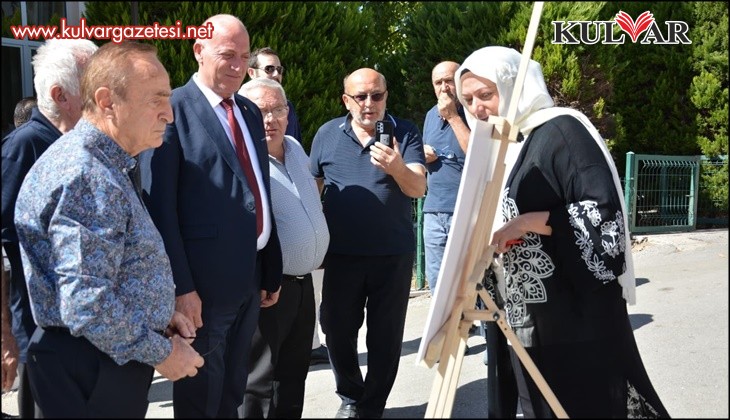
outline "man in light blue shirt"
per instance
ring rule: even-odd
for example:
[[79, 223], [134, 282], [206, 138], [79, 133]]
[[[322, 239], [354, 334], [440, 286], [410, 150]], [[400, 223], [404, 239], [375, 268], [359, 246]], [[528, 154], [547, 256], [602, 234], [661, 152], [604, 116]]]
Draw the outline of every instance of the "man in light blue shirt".
[[257, 329], [252, 340], [251, 366], [242, 407], [239, 412], [243, 418], [301, 418], [304, 398], [305, 382], [310, 363], [312, 337], [315, 325], [314, 291], [311, 272], [320, 267], [328, 247], [330, 238], [316, 183], [309, 171], [309, 158], [298, 141], [286, 134], [288, 109], [285, 91], [277, 81], [260, 77], [244, 84], [240, 92], [260, 108], [263, 118], [269, 156], [272, 208], [282, 249], [284, 275], [278, 304], [261, 310]]

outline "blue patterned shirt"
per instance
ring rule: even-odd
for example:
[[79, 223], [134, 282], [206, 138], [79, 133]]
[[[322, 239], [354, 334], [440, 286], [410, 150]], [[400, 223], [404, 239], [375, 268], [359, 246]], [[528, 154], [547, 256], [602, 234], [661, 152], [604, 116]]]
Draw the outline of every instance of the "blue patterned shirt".
[[154, 366], [162, 362], [172, 351], [171, 342], [156, 331], [164, 330], [171, 320], [175, 303], [174, 284], [169, 261], [161, 238], [128, 175], [137, 162], [115, 142], [83, 118], [74, 129], [57, 140], [38, 160], [29, 172], [20, 189], [15, 210], [15, 221], [34, 320], [41, 327], [68, 327], [72, 335], [84, 337], [119, 364], [134, 360]]

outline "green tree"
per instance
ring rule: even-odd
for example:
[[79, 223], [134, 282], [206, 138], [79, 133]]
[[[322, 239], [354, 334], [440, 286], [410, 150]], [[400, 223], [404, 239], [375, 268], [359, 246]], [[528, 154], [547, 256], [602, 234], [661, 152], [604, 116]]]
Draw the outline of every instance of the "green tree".
[[[139, 25], [149, 25], [156, 21], [165, 25], [172, 25], [179, 19], [184, 26], [201, 24], [206, 18], [219, 13], [227, 13], [241, 18], [249, 32], [252, 49], [268, 46], [276, 50], [287, 70], [283, 81], [288, 98], [295, 104], [302, 128], [304, 148], [308, 151], [317, 129], [325, 122], [345, 112], [341, 99], [343, 80], [347, 73], [364, 66], [374, 66], [380, 57], [377, 43], [368, 42], [369, 39], [378, 39], [380, 28], [374, 24], [372, 13], [353, 2], [139, 2]], [[192, 40], [152, 40], [158, 49], [160, 58], [170, 74], [173, 87], [184, 85], [198, 68], [192, 53]], [[86, 15], [89, 24], [97, 25], [112, 24], [128, 24], [131, 20], [129, 2], [94, 2], [87, 4]]]
[[[606, 109], [616, 115], [617, 128], [615, 138], [609, 143], [621, 174], [625, 163], [624, 157], [627, 152], [674, 155], [692, 155], [700, 152], [696, 142], [695, 106], [686, 98], [693, 75], [691, 63], [693, 45], [661, 45], [634, 43], [626, 36], [623, 44], [610, 46], [602, 45], [600, 54], [595, 59], [608, 72], [613, 92], [606, 102]], [[691, 5], [686, 3], [644, 2], [607, 2], [600, 15], [600, 20], [612, 20], [619, 11], [623, 11], [635, 18], [648, 9], [664, 32], [663, 22], [670, 20], [685, 21], [692, 25]]]
[[[689, 90], [692, 103], [697, 109], [695, 120], [698, 128], [697, 142], [703, 154], [714, 160], [716, 164], [704, 163], [701, 168], [701, 185], [699, 209], [709, 213], [699, 215], [714, 217], [722, 216], [727, 217], [728, 201], [728, 28], [728, 5], [723, 2], [699, 2], [694, 4], [695, 24], [690, 35], [694, 43], [693, 66], [696, 75], [693, 79]], [[724, 159], [717, 158], [724, 155]]]
[[[402, 85], [407, 88], [400, 97], [390, 97], [389, 106], [395, 114], [410, 119], [422, 127], [425, 114], [436, 102], [431, 84], [431, 71], [437, 63], [447, 60], [461, 62], [473, 51], [486, 45], [504, 45], [503, 40], [505, 32], [510, 26], [509, 17], [514, 16], [517, 11], [530, 5], [525, 3], [505, 2], [425, 2], [404, 19], [404, 34], [406, 41], [404, 55], [395, 63], [402, 72]], [[390, 71], [393, 75], [398, 72]], [[384, 64], [385, 68], [391, 64]]]

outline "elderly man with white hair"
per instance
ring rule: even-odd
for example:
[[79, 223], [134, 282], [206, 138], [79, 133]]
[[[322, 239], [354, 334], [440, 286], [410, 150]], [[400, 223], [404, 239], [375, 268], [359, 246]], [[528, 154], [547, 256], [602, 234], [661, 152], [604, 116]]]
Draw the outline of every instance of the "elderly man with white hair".
[[15, 204], [21, 184], [30, 168], [53, 142], [74, 127], [81, 117], [82, 107], [80, 88], [80, 78], [89, 58], [98, 48], [93, 42], [83, 39], [50, 39], [41, 46], [33, 58], [34, 85], [37, 96], [37, 107], [33, 108], [30, 120], [6, 136], [2, 141], [2, 243], [10, 264], [10, 277], [7, 285], [3, 278], [2, 295], [2, 386], [4, 391], [10, 389], [16, 376], [16, 365], [19, 373], [19, 392], [18, 397], [20, 418], [35, 418], [38, 410], [30, 389], [25, 368], [28, 341], [36, 326], [32, 316], [22, 265], [17, 235], [13, 221]]
[[284, 90], [277, 81], [258, 77], [244, 84], [239, 92], [257, 105], [262, 113], [268, 150], [271, 181], [272, 208], [281, 243], [284, 273], [279, 301], [277, 305], [261, 309], [257, 329], [252, 340], [251, 367], [241, 412], [242, 418], [301, 418], [305, 391], [305, 382], [310, 364], [311, 346], [315, 323], [314, 286], [311, 272], [321, 266], [329, 244], [330, 237], [315, 179], [309, 172], [309, 158], [299, 142], [291, 136], [286, 135], [288, 108]]

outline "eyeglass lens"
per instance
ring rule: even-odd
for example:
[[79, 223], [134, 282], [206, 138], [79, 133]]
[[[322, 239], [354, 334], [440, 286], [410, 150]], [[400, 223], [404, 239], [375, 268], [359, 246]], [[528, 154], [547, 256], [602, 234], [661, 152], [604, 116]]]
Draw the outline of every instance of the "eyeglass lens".
[[456, 157], [455, 153], [453, 151], [447, 150], [436, 150], [437, 154], [437, 156], [446, 158], [447, 159], [455, 159]]
[[282, 66], [267, 65], [262, 69], [268, 74], [272, 74], [276, 70], [279, 74], [283, 74], [284, 70], [284, 67]]
[[369, 96], [373, 102], [378, 102], [384, 99], [385, 93], [386, 92], [379, 92], [377, 93], [362, 94], [354, 95], [347, 95], [349, 96], [357, 101], [361, 103], [366, 101]]
[[270, 115], [275, 118], [281, 118], [285, 116], [288, 116], [288, 109], [285, 107], [279, 107], [269, 111], [262, 110], [261, 109], [263, 118], [265, 118], [269, 116]]

